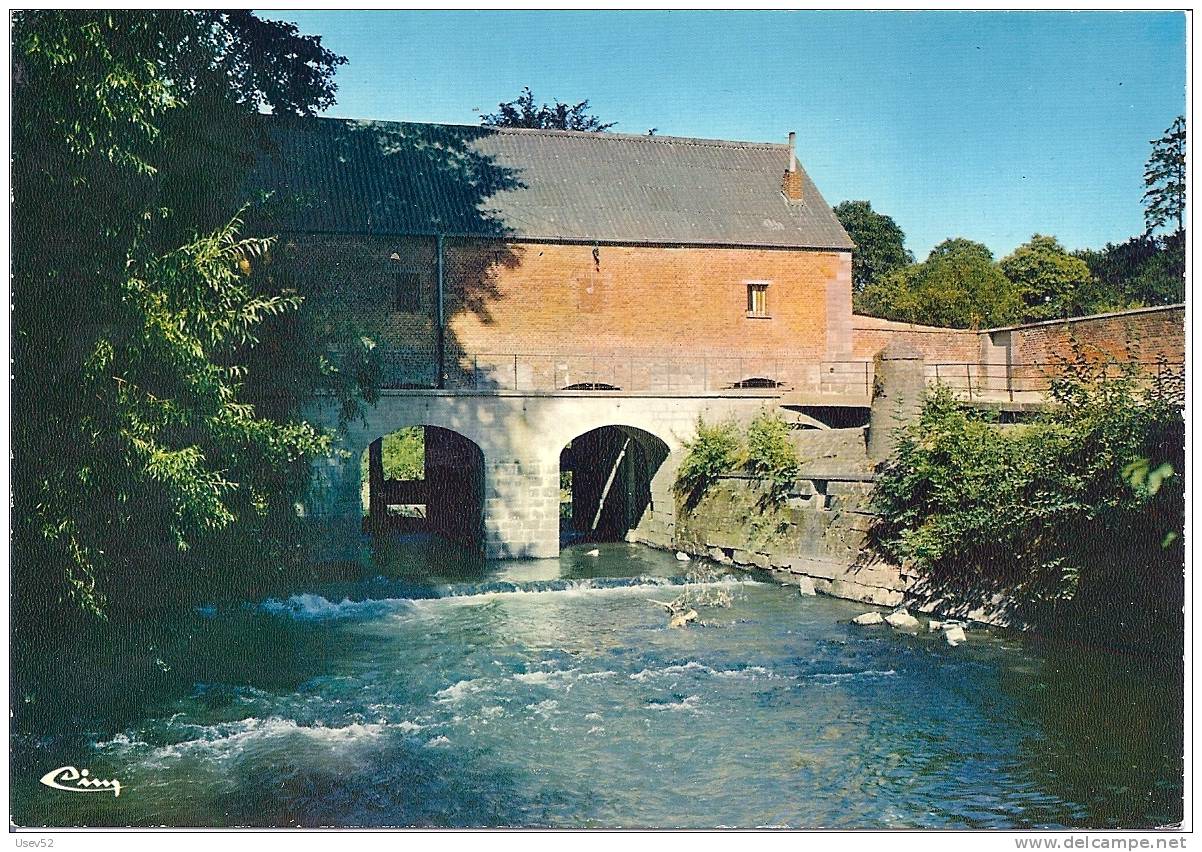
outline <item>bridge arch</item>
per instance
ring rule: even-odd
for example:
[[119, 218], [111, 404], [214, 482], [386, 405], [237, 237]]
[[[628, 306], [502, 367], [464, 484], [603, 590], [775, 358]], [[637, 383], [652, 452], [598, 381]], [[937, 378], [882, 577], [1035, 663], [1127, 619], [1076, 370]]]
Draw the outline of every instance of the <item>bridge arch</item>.
[[559, 465], [561, 500], [568, 511], [561, 513], [561, 541], [581, 540], [594, 541], [623, 540], [649, 520], [655, 509], [653, 486], [656, 476], [671, 452], [667, 443], [649, 431], [628, 425], [602, 425], [575, 436], [560, 450]]
[[[364, 530], [373, 533], [396, 531], [428, 532], [475, 549], [483, 549], [484, 533], [483, 515], [485, 468], [483, 451], [475, 442], [456, 431], [432, 424], [412, 424], [370, 441], [362, 456], [361, 491], [365, 504]], [[392, 453], [405, 457], [392, 458]]]

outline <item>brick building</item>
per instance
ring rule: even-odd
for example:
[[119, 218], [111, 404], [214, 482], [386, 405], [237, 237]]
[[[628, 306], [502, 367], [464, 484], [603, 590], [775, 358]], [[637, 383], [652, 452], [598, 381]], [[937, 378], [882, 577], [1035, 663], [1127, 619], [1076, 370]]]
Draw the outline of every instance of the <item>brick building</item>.
[[532, 388], [689, 386], [720, 387], [765, 381], [793, 384], [818, 362], [852, 359], [850, 240], [787, 144], [329, 119], [266, 119], [272, 145], [255, 170], [256, 185], [273, 193], [268, 208], [304, 290], [379, 341], [385, 351], [387, 381], [416, 386], [486, 384]]

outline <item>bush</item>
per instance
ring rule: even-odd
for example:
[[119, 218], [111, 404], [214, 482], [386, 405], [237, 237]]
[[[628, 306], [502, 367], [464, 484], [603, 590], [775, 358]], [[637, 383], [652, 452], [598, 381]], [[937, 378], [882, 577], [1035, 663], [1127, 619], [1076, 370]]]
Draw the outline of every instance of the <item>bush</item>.
[[1099, 368], [1079, 366], [1054, 383], [1051, 394], [1059, 405], [1030, 424], [1000, 428], [989, 416], [963, 408], [949, 389], [938, 386], [928, 391], [920, 421], [904, 431], [896, 452], [877, 478], [872, 505], [881, 518], [873, 532], [875, 545], [887, 557], [919, 567], [936, 587], [1003, 589], [1027, 608], [1026, 618], [1051, 624], [1057, 615], [1106, 613], [1118, 623], [1137, 625], [1146, 616], [1180, 620], [1175, 592], [1182, 578], [1184, 506], [1184, 421], [1173, 390], [1162, 385], [1147, 391], [1131, 371], [1110, 379]]
[[752, 421], [747, 430], [747, 449], [746, 468], [751, 474], [771, 481], [772, 496], [778, 498], [794, 485], [800, 466], [800, 460], [789, 434], [789, 427], [777, 413], [763, 409]]
[[686, 498], [686, 508], [693, 508], [717, 478], [744, 471], [753, 476], [769, 480], [771, 484], [770, 498], [779, 500], [794, 483], [800, 466], [800, 461], [789, 435], [789, 427], [777, 413], [763, 409], [751, 422], [745, 433], [737, 423], [730, 421], [709, 425], [699, 418], [697, 426], [697, 437], [686, 445], [687, 452], [678, 471], [675, 489]]
[[745, 457], [744, 440], [738, 425], [731, 420], [711, 425], [707, 424], [699, 416], [697, 424], [697, 435], [693, 441], [686, 443], [686, 453], [679, 468], [675, 484], [676, 491], [685, 497], [687, 507], [695, 506], [708, 488], [717, 478], [732, 473], [742, 465]]

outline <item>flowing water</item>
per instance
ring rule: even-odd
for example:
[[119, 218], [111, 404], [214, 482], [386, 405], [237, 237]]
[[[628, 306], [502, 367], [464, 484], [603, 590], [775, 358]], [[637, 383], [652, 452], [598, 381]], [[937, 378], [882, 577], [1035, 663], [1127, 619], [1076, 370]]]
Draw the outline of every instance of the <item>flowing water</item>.
[[[700, 624], [668, 630], [664, 611], [647, 599], [668, 600], [682, 591], [688, 567], [667, 554], [628, 544], [571, 547], [557, 560], [477, 564], [434, 542], [417, 540], [377, 551], [361, 579], [292, 590], [263, 600], [200, 607], [174, 628], [183, 641], [163, 651], [162, 669], [187, 669], [185, 687], [150, 700], [131, 720], [79, 737], [22, 736], [14, 742], [13, 813], [18, 825], [208, 826], [909, 827], [1159, 826], [1182, 819], [1181, 707], [1177, 677], [1153, 672], [1145, 659], [979, 631], [953, 650], [936, 634], [910, 635], [848, 623], [865, 605], [799, 593], [754, 574], [724, 574], [716, 586], [733, 594], [731, 607], [702, 610]], [[65, 765], [89, 769], [92, 778], [119, 779], [121, 794], [64, 792], [36, 783], [44, 772]]]

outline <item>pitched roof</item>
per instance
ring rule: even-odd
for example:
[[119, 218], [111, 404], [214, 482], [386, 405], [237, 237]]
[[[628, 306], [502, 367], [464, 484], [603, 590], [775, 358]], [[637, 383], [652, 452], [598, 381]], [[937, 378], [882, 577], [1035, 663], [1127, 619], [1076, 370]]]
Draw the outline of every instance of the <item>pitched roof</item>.
[[252, 187], [273, 193], [269, 206], [275, 227], [287, 231], [398, 234], [436, 234], [618, 243], [701, 244], [850, 249], [853, 244], [808, 176], [802, 170], [803, 198], [789, 201], [780, 190], [789, 155], [787, 145], [622, 134], [327, 119], [288, 119], [265, 117], [270, 144], [253, 171]]

